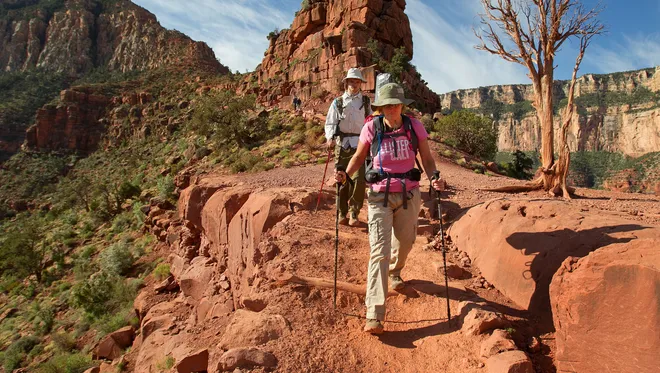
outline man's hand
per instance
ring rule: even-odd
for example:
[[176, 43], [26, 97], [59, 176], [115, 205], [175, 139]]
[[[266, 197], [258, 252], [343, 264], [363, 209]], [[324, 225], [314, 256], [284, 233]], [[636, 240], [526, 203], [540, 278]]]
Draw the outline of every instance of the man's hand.
[[347, 176], [346, 172], [345, 172], [341, 170], [335, 170], [335, 180], [337, 184], [344, 184], [346, 181]]
[[328, 141], [327, 139], [326, 146], [327, 150], [331, 150], [334, 149], [335, 145], [335, 141], [333, 139], [329, 139]]

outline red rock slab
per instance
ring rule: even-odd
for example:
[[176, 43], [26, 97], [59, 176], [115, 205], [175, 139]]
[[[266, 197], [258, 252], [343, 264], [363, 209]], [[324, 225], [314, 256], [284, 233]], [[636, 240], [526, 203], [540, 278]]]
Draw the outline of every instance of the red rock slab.
[[648, 373], [660, 371], [660, 248], [660, 239], [634, 240], [628, 243], [609, 245], [579, 260], [567, 259], [553, 279], [550, 289], [554, 322], [556, 329], [556, 363], [559, 372], [595, 373], [608, 371], [622, 373]]

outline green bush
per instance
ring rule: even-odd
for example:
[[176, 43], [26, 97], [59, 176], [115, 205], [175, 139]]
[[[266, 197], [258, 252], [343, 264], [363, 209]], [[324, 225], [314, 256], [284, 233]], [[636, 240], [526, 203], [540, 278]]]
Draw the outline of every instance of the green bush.
[[164, 280], [166, 278], [170, 275], [170, 265], [165, 263], [161, 263], [154, 269], [153, 274], [156, 279], [160, 281]]
[[457, 111], [448, 116], [441, 118], [437, 123], [435, 127], [445, 143], [475, 156], [488, 160], [493, 159], [497, 151], [497, 138], [498, 134], [492, 120], [478, 115], [469, 111], [464, 110], [462, 111]]
[[33, 328], [35, 332], [39, 335], [44, 335], [48, 334], [51, 330], [54, 324], [55, 318], [55, 310], [53, 306], [45, 302], [44, 303], [34, 302], [30, 310], [31, 319]]
[[70, 352], [75, 349], [76, 343], [75, 338], [71, 334], [64, 332], [51, 333], [51, 338], [55, 346], [59, 351], [64, 352]]
[[87, 279], [76, 283], [72, 288], [71, 293], [71, 303], [74, 307], [81, 308], [90, 315], [95, 316], [99, 316], [109, 311], [105, 304], [110, 301], [113, 294], [117, 279], [116, 277], [103, 272], [99, 272], [92, 275]]
[[2, 359], [5, 372], [10, 372], [20, 367], [22, 362], [31, 350], [40, 343], [40, 339], [33, 336], [27, 336], [19, 339], [10, 345], [3, 354]]
[[23, 277], [27, 277], [31, 275], [36, 275], [37, 281], [42, 282], [42, 274], [45, 268], [48, 251], [49, 247], [42, 242], [45, 238], [44, 229], [45, 222], [38, 217], [27, 214], [22, 214], [13, 221], [4, 225], [0, 225], [0, 276], [11, 273], [13, 275]]
[[165, 199], [173, 199], [176, 186], [173, 179], [171, 175], [167, 175], [158, 179], [157, 184], [157, 188], [160, 198]]
[[210, 137], [216, 144], [218, 148], [230, 151], [237, 147], [242, 148], [250, 148], [258, 144], [264, 139], [269, 138], [268, 124], [266, 118], [261, 116], [256, 116], [252, 114], [256, 108], [256, 96], [237, 96], [234, 92], [226, 91], [211, 94], [201, 98], [196, 106], [191, 125], [192, 129], [199, 134]]
[[72, 287], [69, 301], [71, 306], [82, 309], [93, 319], [98, 319], [106, 315], [112, 315], [131, 305], [137, 295], [138, 290], [143, 281], [137, 279], [127, 280], [119, 276], [106, 273], [102, 271], [92, 275], [87, 279], [78, 282]]
[[233, 173], [238, 173], [251, 171], [256, 165], [263, 161], [263, 158], [245, 149], [241, 149], [241, 150], [225, 159], [224, 164], [230, 167]]
[[110, 246], [99, 254], [99, 259], [100, 268], [110, 274], [122, 275], [126, 274], [133, 265], [135, 259], [127, 242], [121, 241]]
[[45, 363], [41, 365], [36, 369], [37, 373], [81, 373], [95, 365], [89, 356], [81, 353], [75, 353], [71, 354], [67, 353], [63, 353], [55, 356], [50, 359]]
[[370, 39], [367, 44], [367, 48], [372, 56], [372, 63], [378, 65], [383, 72], [390, 73], [393, 80], [400, 83], [402, 74], [405, 71], [411, 70], [412, 66], [410, 63], [411, 59], [407, 54], [404, 46], [402, 46], [396, 49], [394, 55], [389, 60], [383, 57], [382, 54], [383, 49], [379, 41], [374, 39]]

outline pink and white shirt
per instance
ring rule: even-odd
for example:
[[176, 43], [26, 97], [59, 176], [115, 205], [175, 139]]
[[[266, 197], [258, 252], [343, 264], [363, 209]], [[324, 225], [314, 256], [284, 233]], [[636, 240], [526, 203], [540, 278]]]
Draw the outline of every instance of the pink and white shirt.
[[[380, 170], [381, 162], [383, 171], [390, 173], [403, 173], [407, 172], [415, 167], [415, 154], [413, 150], [411, 139], [406, 136], [401, 136], [392, 138], [384, 138], [381, 144], [379, 154], [374, 157], [373, 162], [373, 170]], [[363, 126], [359, 139], [359, 141], [363, 143], [370, 149], [373, 141], [379, 141], [375, 138], [375, 131], [372, 119]], [[418, 136], [418, 143], [428, 138], [428, 134], [423, 125], [418, 119], [411, 118], [414, 134], [411, 130], [409, 136]], [[390, 184], [390, 193], [402, 192], [402, 185], [399, 179], [392, 178]], [[385, 192], [387, 180], [383, 180], [377, 183], [370, 184], [372, 190], [379, 192]], [[406, 187], [407, 191], [413, 190], [419, 186], [419, 182], [406, 180]], [[391, 134], [404, 134], [406, 129], [402, 126]], [[394, 146], [397, 147], [395, 156]]]

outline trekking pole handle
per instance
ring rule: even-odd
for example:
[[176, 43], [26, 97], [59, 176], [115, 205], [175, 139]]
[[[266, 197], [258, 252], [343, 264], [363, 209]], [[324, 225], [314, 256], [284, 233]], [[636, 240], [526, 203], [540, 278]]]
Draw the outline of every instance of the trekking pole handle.
[[[440, 179], [440, 172], [437, 170], [433, 172], [433, 177], [432, 175], [431, 181], [437, 180]], [[437, 193], [437, 190], [436, 191]]]

